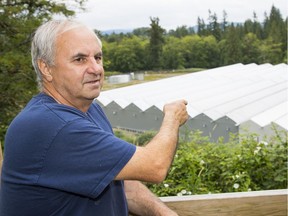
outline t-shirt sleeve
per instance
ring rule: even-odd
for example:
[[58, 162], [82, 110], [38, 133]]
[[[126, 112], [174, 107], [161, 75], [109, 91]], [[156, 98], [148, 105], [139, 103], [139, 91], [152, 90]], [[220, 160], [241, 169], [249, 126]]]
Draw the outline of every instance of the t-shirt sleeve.
[[87, 122], [83, 123], [84, 120], [80, 120], [71, 122], [61, 129], [52, 142], [44, 157], [42, 169], [38, 180], [38, 184], [44, 186], [62, 190], [90, 197], [95, 198], [114, 180], [116, 176], [131, 158], [135, 152], [136, 148], [135, 146], [114, 136], [111, 132], [107, 132], [91, 123]]

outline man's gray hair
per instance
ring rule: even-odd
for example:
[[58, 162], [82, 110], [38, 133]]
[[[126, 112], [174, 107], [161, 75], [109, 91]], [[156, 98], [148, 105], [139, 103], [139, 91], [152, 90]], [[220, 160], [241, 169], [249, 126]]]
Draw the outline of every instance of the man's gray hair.
[[74, 28], [81, 27], [85, 27], [90, 30], [95, 35], [95, 39], [97, 40], [100, 47], [102, 47], [101, 41], [94, 31], [83, 24], [79, 22], [71, 20], [52, 20], [45, 23], [38, 28], [35, 33], [32, 41], [31, 48], [32, 64], [35, 70], [37, 77], [38, 86], [41, 91], [42, 87], [42, 74], [38, 65], [38, 60], [42, 60], [49, 66], [53, 66], [55, 62], [56, 44], [57, 36], [65, 32]]

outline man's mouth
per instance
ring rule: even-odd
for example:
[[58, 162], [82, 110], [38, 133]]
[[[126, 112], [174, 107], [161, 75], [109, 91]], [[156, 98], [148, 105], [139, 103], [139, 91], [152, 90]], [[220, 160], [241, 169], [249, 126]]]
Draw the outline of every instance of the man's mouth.
[[85, 84], [92, 84], [99, 83], [101, 81], [99, 80], [93, 80], [85, 82]]

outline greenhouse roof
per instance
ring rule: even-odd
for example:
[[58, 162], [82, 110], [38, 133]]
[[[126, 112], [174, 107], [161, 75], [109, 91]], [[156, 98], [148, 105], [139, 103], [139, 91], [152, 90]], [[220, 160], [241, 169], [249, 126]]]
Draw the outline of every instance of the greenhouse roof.
[[188, 113], [192, 119], [200, 115], [208, 116], [212, 121], [216, 121], [225, 117], [233, 121], [237, 127], [248, 121], [251, 121], [260, 127], [264, 127], [270, 124], [275, 123], [288, 131], [288, 68], [287, 64], [280, 64], [276, 65], [266, 64], [258, 65], [253, 63], [245, 65], [241, 63], [207, 70], [144, 83], [106, 91], [103, 91], [96, 100], [104, 107], [113, 102], [123, 109], [127, 108], [131, 103], [144, 112], [152, 107], [156, 107], [161, 111], [165, 103], [180, 99], [186, 99], [188, 103], [187, 107]]

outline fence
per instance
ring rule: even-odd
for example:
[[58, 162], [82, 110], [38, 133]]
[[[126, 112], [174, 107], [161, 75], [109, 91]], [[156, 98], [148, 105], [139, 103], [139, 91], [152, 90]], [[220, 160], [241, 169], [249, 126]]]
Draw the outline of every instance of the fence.
[[287, 216], [287, 190], [285, 189], [283, 190], [274, 190], [262, 191], [248, 192], [226, 193], [219, 194], [201, 195], [166, 197], [162, 197], [161, 200], [165, 202], [169, 207], [177, 212], [181, 216], [223, 216]]

